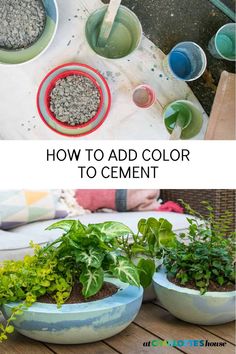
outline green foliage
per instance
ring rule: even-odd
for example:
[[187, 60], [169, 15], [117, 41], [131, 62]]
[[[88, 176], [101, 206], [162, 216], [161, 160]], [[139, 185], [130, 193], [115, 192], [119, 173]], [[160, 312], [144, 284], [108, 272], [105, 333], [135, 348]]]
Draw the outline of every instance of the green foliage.
[[[124, 260], [130, 263], [130, 267], [126, 266], [122, 266], [119, 257], [111, 258], [110, 254], [117, 251], [118, 243], [118, 239], [132, 232], [128, 227], [121, 223], [117, 222], [106, 222], [99, 224], [90, 224], [86, 226], [77, 221], [72, 222], [63, 220], [61, 226], [60, 222], [50, 226], [50, 229], [57, 228], [62, 228], [66, 231], [65, 234], [51, 245], [41, 251], [45, 255], [53, 251], [54, 259], [60, 260], [60, 266], [70, 271], [73, 281], [80, 281], [83, 286], [83, 296], [89, 297], [97, 293], [101, 288], [103, 284], [105, 272], [121, 280], [137, 286], [140, 286], [138, 271], [134, 265], [126, 258]], [[57, 247], [54, 246], [56, 242]]]
[[175, 278], [179, 281], [181, 285], [186, 286], [192, 281], [195, 286], [203, 294], [208, 290], [210, 283], [219, 284], [220, 286], [232, 284], [235, 284], [235, 270], [234, 266], [235, 252], [235, 233], [226, 235], [229, 231], [229, 225], [232, 224], [232, 216], [227, 211], [220, 217], [215, 216], [213, 208], [207, 203], [203, 202], [208, 212], [208, 216], [204, 217], [200, 214], [195, 212], [190, 206], [184, 203], [185, 208], [194, 217], [188, 219], [189, 225], [188, 232], [180, 235], [182, 241], [177, 241], [176, 247], [167, 249], [164, 258], [164, 264], [170, 276]]
[[[148, 286], [151, 282], [155, 267], [154, 257], [162, 256], [164, 246], [169, 246], [174, 243], [174, 235], [171, 224], [163, 219], [158, 220], [151, 218], [147, 220], [141, 220], [138, 225], [138, 234], [134, 234], [127, 225], [117, 222], [107, 222], [85, 226], [77, 220], [65, 220], [57, 222], [50, 226], [48, 230], [58, 229], [63, 230], [63, 235], [45, 247], [41, 248], [32, 244], [35, 251], [33, 256], [26, 256], [22, 261], [5, 261], [0, 268], [0, 305], [11, 302], [21, 301], [20, 305], [15, 309], [5, 328], [1, 327], [2, 332], [0, 340], [4, 340], [13, 329], [10, 322], [26, 308], [32, 305], [42, 295], [49, 294], [54, 298], [58, 306], [62, 305], [69, 297], [75, 283], [82, 283], [82, 294], [87, 298], [93, 296], [101, 289], [106, 274], [117, 278], [124, 282], [137, 286], [143, 285]], [[133, 261], [140, 254], [148, 259], [141, 259], [136, 266]]]
[[150, 259], [140, 259], [137, 266], [138, 267], [140, 282], [144, 288], [148, 287], [152, 282], [152, 278], [154, 273], [155, 273], [156, 267], [154, 261]]
[[135, 286], [139, 286], [140, 284], [139, 275], [137, 270], [133, 263], [126, 258], [127, 257], [119, 256], [116, 263], [111, 265], [110, 269], [112, 274], [123, 282], [128, 283]]
[[86, 268], [85, 267], [81, 273], [81, 274], [79, 279], [83, 286], [83, 288], [82, 292], [85, 297], [89, 297], [95, 295], [102, 287], [104, 279], [104, 274], [103, 270], [100, 266], [98, 269]]
[[[42, 295], [49, 293], [60, 307], [70, 296], [71, 291], [75, 283], [82, 283], [82, 294], [87, 298], [94, 295], [101, 289], [106, 275], [112, 276], [132, 285], [146, 287], [150, 285], [156, 268], [156, 259], [164, 259], [164, 263], [170, 275], [176, 277], [183, 286], [193, 280], [202, 293], [206, 291], [211, 280], [221, 285], [233, 283], [235, 275], [233, 267], [234, 251], [234, 242], [233, 235], [226, 238], [224, 236], [229, 227], [229, 215], [220, 217], [220, 221], [214, 217], [212, 208], [208, 206], [209, 218], [204, 222], [194, 218], [189, 218], [189, 229], [187, 234], [181, 235], [182, 241], [178, 241], [170, 223], [163, 218], [159, 219], [152, 218], [140, 220], [138, 224], [138, 232], [134, 233], [124, 224], [117, 222], [107, 222], [85, 226], [76, 220], [65, 220], [57, 222], [50, 226], [48, 230], [59, 229], [63, 230], [63, 234], [55, 241], [43, 248], [33, 245], [34, 251], [34, 256], [27, 256], [21, 261], [5, 261], [0, 268], [0, 306], [6, 303], [21, 301], [20, 305], [15, 308], [5, 327], [0, 325], [0, 341], [6, 339], [8, 334], [14, 330], [11, 323], [26, 308], [30, 306]], [[195, 212], [187, 206], [191, 215]]]
[[98, 268], [97, 269], [101, 268], [103, 259], [105, 255], [93, 247], [88, 247], [88, 249], [86, 250], [80, 251], [78, 248], [78, 251], [75, 251], [76, 262], [79, 263], [83, 263], [87, 266], [86, 267]]
[[164, 254], [166, 248], [175, 247], [176, 240], [176, 236], [172, 230], [172, 224], [167, 221], [168, 220], [162, 218], [158, 219], [154, 218], [147, 219], [141, 219], [138, 224], [138, 233], [136, 234], [130, 233], [129, 238], [125, 237], [118, 238], [119, 247], [126, 256], [131, 260], [139, 259], [139, 262], [137, 266], [139, 274], [140, 280], [141, 285], [145, 288], [151, 284], [153, 275], [156, 269], [155, 264], [156, 260], [162, 258]]
[[126, 236], [132, 233], [132, 232], [130, 229], [130, 228], [123, 224], [118, 222], [103, 222], [105, 223], [97, 224], [90, 224], [89, 226], [98, 230], [105, 240], [110, 241], [118, 237], [125, 236]]
[[82, 283], [82, 293], [87, 298], [96, 294], [102, 287], [106, 273], [130, 284], [140, 286], [139, 275], [137, 267], [126, 257], [121, 257], [117, 252], [119, 244], [118, 239], [129, 235], [132, 231], [122, 223], [114, 222], [107, 222], [100, 224], [82, 225], [78, 220], [64, 220], [55, 223], [48, 228], [48, 230], [59, 229], [63, 230], [64, 234], [52, 243], [43, 248], [32, 245], [35, 249], [34, 256], [26, 256], [23, 260], [17, 261], [5, 261], [0, 268], [0, 305], [11, 302], [23, 301], [13, 312], [5, 327], [1, 326], [1, 330], [0, 341], [6, 339], [8, 334], [12, 332], [13, 328], [10, 323], [16, 316], [21, 314], [22, 310], [32, 305], [41, 296], [45, 294], [50, 294], [55, 300], [59, 307], [69, 298], [74, 283]]
[[32, 304], [39, 297], [46, 293], [52, 295], [59, 306], [64, 303], [69, 296], [74, 282], [81, 282], [83, 286], [83, 292], [86, 297], [92, 296], [99, 291], [103, 283], [104, 274], [107, 273], [131, 284], [140, 286], [138, 269], [129, 258], [124, 255], [120, 246], [124, 239], [128, 240], [129, 236], [132, 232], [126, 225], [116, 222], [107, 222], [100, 224], [91, 224], [87, 226], [83, 225], [78, 221], [70, 220], [64, 220], [49, 226], [47, 230], [60, 229], [64, 231], [63, 235], [55, 241], [43, 248], [32, 245], [35, 249], [34, 256], [26, 256], [24, 260], [16, 261], [5, 261], [0, 269], [0, 305], [11, 302], [24, 301], [26, 305]]

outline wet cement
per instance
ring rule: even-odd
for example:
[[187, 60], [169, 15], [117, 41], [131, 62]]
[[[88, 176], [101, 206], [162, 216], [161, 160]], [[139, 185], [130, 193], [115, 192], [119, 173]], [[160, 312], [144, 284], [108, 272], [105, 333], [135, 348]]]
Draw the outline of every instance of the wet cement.
[[[235, 66], [234, 62], [230, 62], [213, 58], [207, 50], [208, 42], [221, 26], [232, 21], [223, 13], [207, 0], [141, 0], [123, 0], [122, 4], [128, 7], [136, 13], [142, 24], [145, 35], [167, 54], [176, 43], [182, 41], [195, 41], [205, 50], [208, 61], [207, 73], [201, 78], [191, 83], [190, 86], [208, 114], [210, 114], [220, 76], [223, 70], [230, 72], [235, 72]], [[234, 8], [235, 0], [225, 0], [225, 4], [230, 5], [229, 7]], [[108, 3], [110, 0], [103, 0], [104, 3]]]

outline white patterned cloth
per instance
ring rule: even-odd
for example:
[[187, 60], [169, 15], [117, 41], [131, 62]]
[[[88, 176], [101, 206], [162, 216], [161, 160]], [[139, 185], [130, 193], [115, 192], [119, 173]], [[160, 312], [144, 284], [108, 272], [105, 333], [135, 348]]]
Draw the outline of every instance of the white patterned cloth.
[[[59, 12], [59, 27], [54, 41], [48, 50], [39, 58], [33, 62], [17, 66], [10, 66], [0, 65], [0, 139], [69, 139], [50, 130], [40, 119], [36, 106], [36, 95], [39, 85], [46, 74], [55, 67], [63, 63], [74, 61], [84, 63], [99, 69], [108, 81], [112, 94], [112, 108], [106, 121], [98, 130], [87, 136], [82, 138], [87, 140], [108, 139], [153, 139], [157, 140], [168, 139], [169, 135], [164, 127], [162, 117], [162, 107], [177, 99], [186, 99], [196, 103], [202, 112], [204, 111], [200, 104], [186, 83], [175, 80], [167, 80], [162, 71], [163, 52], [144, 36], [141, 45], [137, 51], [127, 58], [119, 60], [106, 60], [96, 55], [89, 47], [85, 40], [84, 27], [89, 14], [103, 4], [98, 0], [58, 0]], [[157, 97], [161, 105], [157, 101], [152, 108], [145, 110], [136, 107], [132, 102], [132, 93], [134, 88], [141, 83], [147, 83], [155, 89]], [[208, 118], [204, 112], [204, 122], [201, 132], [194, 139], [203, 139], [207, 128]]]
[[68, 217], [72, 217], [79, 216], [83, 215], [87, 213], [90, 213], [90, 211], [85, 209], [81, 206], [80, 206], [76, 200], [75, 195], [75, 190], [68, 190], [62, 189], [61, 192], [60, 198], [60, 202], [68, 213]]

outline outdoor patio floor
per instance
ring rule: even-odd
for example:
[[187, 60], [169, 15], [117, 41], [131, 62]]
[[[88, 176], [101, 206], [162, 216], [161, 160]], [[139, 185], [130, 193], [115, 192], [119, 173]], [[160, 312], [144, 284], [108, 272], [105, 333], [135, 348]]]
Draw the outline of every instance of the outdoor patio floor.
[[[29, 339], [17, 333], [13, 334], [7, 342], [0, 344], [0, 354], [39, 354], [37, 353], [48, 354], [52, 353], [61, 354], [111, 354], [120, 353], [124, 354], [161, 353], [185, 353], [194, 354], [199, 353], [210, 354], [214, 353], [227, 354], [235, 353], [235, 323], [233, 322], [224, 325], [214, 326], [198, 326], [183, 322], [175, 318], [171, 315], [157, 303], [145, 303], [142, 307], [135, 321], [125, 330], [121, 333], [113, 337], [100, 342], [87, 345], [60, 345], [40, 343]], [[142, 343], [154, 340], [155, 339], [169, 339], [182, 340], [187, 339], [208, 340], [208, 342], [226, 342], [225, 347], [182, 347], [181, 349], [166, 347], [144, 347]]]

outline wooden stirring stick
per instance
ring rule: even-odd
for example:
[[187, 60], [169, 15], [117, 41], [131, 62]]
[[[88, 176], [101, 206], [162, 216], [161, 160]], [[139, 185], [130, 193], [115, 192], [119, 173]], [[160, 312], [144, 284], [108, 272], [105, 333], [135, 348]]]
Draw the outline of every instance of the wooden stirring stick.
[[97, 45], [100, 47], [105, 47], [106, 44], [111, 32], [116, 16], [120, 6], [122, 0], [110, 0], [110, 2], [104, 18], [101, 26], [100, 31], [98, 38]]
[[179, 112], [176, 119], [176, 123], [174, 128], [170, 136], [170, 139], [168, 140], [179, 140], [181, 136], [183, 127], [184, 127], [185, 121], [185, 117], [181, 116], [181, 113]]

